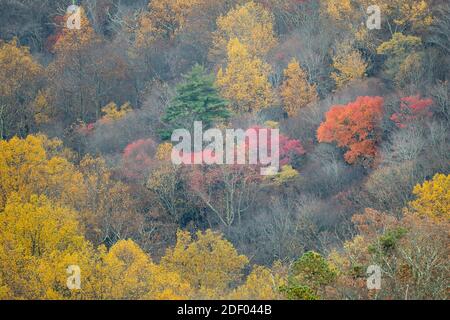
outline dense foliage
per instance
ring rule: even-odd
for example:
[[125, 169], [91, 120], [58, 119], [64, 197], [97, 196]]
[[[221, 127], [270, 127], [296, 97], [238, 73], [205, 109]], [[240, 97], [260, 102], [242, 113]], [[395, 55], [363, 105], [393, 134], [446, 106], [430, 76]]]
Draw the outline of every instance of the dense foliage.
[[[0, 299], [448, 299], [450, 210], [450, 60], [450, 4], [443, 0], [140, 0], [134, 1], [78, 0], [81, 30], [66, 27], [71, 14], [64, 11], [70, 0], [0, 1]], [[259, 165], [175, 164], [171, 162], [173, 129], [192, 130], [195, 121], [202, 121], [205, 128], [280, 131], [280, 170], [271, 176], [261, 176]], [[81, 289], [69, 290], [67, 268], [75, 265], [81, 269]], [[381, 289], [367, 288], [368, 266], [381, 267]], [[376, 3], [381, 11], [381, 29], [368, 28], [366, 21], [373, 18], [366, 8]], [[207, 159], [218, 155], [195, 150], [189, 156]], [[251, 136], [235, 151], [247, 154]]]

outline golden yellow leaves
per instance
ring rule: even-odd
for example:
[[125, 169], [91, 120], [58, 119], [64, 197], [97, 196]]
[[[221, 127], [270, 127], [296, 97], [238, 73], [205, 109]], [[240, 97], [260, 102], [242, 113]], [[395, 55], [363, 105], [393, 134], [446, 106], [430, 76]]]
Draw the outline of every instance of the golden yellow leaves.
[[170, 159], [173, 147], [174, 146], [170, 143], [166, 142], [159, 145], [158, 146], [156, 153], [155, 158], [160, 161], [165, 161]]
[[116, 121], [121, 119], [133, 110], [132, 109], [131, 104], [128, 102], [124, 103], [121, 107], [119, 107], [113, 102], [111, 102], [102, 108], [102, 113], [103, 111], [104, 115], [101, 120], [106, 121]]
[[225, 49], [230, 40], [237, 38], [239, 42], [245, 45], [250, 55], [261, 58], [265, 56], [277, 43], [276, 37], [273, 30], [273, 24], [274, 18], [272, 14], [262, 6], [251, 1], [241, 6], [238, 6], [234, 9], [230, 10], [227, 15], [217, 18], [217, 25], [218, 29], [214, 34], [212, 54], [218, 54], [223, 55]]
[[436, 219], [444, 219], [448, 220], [450, 217], [450, 175], [436, 174], [432, 180], [416, 185], [413, 192], [417, 199], [409, 203], [414, 212], [420, 215], [424, 215]]
[[[44, 196], [33, 195], [27, 200], [14, 193], [9, 199], [4, 211], [0, 215], [0, 298], [21, 299], [171, 299], [217, 298], [225, 296], [258, 299], [268, 299], [277, 297], [277, 286], [283, 279], [266, 268], [256, 267], [241, 287], [235, 287], [240, 283], [243, 269], [248, 262], [246, 257], [238, 254], [231, 244], [219, 235], [209, 230], [204, 233], [198, 232], [194, 241], [188, 232], [179, 231], [177, 244], [162, 259], [161, 264], [152, 263], [150, 256], [131, 240], [119, 240], [108, 250], [103, 245], [95, 249], [82, 235], [78, 221], [78, 214], [70, 209], [53, 204]], [[69, 291], [66, 286], [66, 268], [70, 265], [78, 265], [82, 272], [82, 290]]]
[[[186, 299], [190, 291], [189, 285], [181, 280], [178, 274], [170, 272], [152, 263], [148, 255], [131, 240], [118, 241], [108, 252], [103, 245], [96, 250], [83, 238], [77, 219], [77, 213], [69, 209], [52, 204], [45, 196], [32, 195], [28, 201], [16, 194], [12, 194], [4, 210], [0, 215], [0, 278], [5, 284], [2, 288], [4, 298], [51, 299], [73, 298], [92, 299]], [[70, 265], [79, 265], [82, 272], [82, 291], [69, 291], [66, 286], [66, 268]]]
[[[231, 244], [218, 234], [209, 230], [204, 233], [198, 231], [195, 241], [188, 232], [179, 231], [177, 235], [177, 243], [174, 248], [169, 249], [159, 264], [152, 262], [149, 256], [144, 252], [131, 240], [122, 240], [116, 243], [107, 253], [105, 249], [99, 251], [99, 260], [97, 264], [98, 276], [97, 283], [91, 282], [92, 289], [96, 288], [102, 292], [101, 298], [114, 299], [191, 299], [200, 298], [207, 299], [223, 297], [229, 294], [231, 297], [269, 299], [277, 296], [277, 285], [281, 282], [281, 278], [265, 267], [256, 267], [242, 287], [232, 288], [240, 282], [243, 269], [248, 262], [246, 257], [238, 254]], [[88, 298], [99, 298], [93, 292], [88, 292]]]
[[177, 234], [177, 243], [173, 249], [168, 250], [166, 255], [161, 259], [161, 265], [171, 271], [178, 272], [194, 289], [198, 290], [198, 294], [205, 297], [212, 295], [219, 294], [229, 287], [237, 282], [241, 278], [243, 269], [248, 262], [248, 258], [242, 255], [239, 255], [231, 243], [223, 239], [221, 235], [208, 230], [204, 233], [198, 231], [195, 242], [189, 232], [179, 231]]
[[161, 38], [170, 39], [177, 33], [184, 28], [188, 17], [194, 7], [205, 2], [205, 0], [152, 0], [148, 5], [149, 10], [141, 15], [139, 19], [139, 25], [135, 33], [135, 44], [137, 48], [146, 47], [152, 44], [156, 39]]
[[244, 284], [236, 288], [228, 297], [229, 299], [246, 300], [271, 300], [280, 299], [281, 295], [279, 291], [280, 286], [284, 284], [284, 280], [278, 273], [273, 271], [268, 268], [260, 266], [256, 266], [248, 276]]
[[10, 297], [12, 296], [11, 292], [7, 285], [5, 284], [4, 283], [0, 275], [0, 300], [6, 300]]
[[272, 104], [274, 98], [271, 85], [268, 80], [271, 67], [260, 59], [251, 55], [248, 51], [247, 47], [240, 42], [237, 38], [233, 38], [228, 44], [228, 64], [224, 71], [221, 67], [217, 76], [217, 84], [223, 97], [230, 101], [233, 109], [236, 113], [249, 112], [255, 112], [268, 107]]
[[[177, 299], [186, 298], [185, 294], [189, 293], [189, 285], [182, 282], [177, 274], [171, 273], [156, 265], [152, 262], [150, 258], [137, 244], [130, 240], [121, 240], [114, 245], [108, 252], [100, 253], [101, 263], [99, 267], [101, 277], [95, 280], [99, 282], [96, 287], [101, 286], [104, 294], [102, 298], [111, 299], [159, 299], [163, 298], [172, 299]], [[91, 292], [92, 298], [96, 298], [94, 292]]]
[[290, 117], [297, 115], [299, 110], [317, 99], [316, 85], [310, 85], [307, 79], [307, 76], [305, 72], [300, 66], [299, 62], [294, 58], [289, 64], [287, 68], [284, 72], [285, 80], [281, 87], [280, 94], [282, 98], [284, 107], [285, 110]]
[[338, 46], [337, 51], [333, 59], [333, 67], [337, 70], [331, 74], [332, 79], [335, 81], [337, 88], [340, 88], [352, 81], [357, 80], [363, 79], [366, 75], [366, 71], [368, 66], [364, 60], [360, 52], [352, 48], [350, 44], [345, 43]]
[[44, 91], [39, 91], [35, 99], [33, 106], [35, 113], [35, 120], [37, 124], [45, 124], [50, 122], [51, 120], [51, 114], [52, 112], [48, 97], [48, 92]]
[[377, 49], [377, 53], [386, 56], [384, 72], [394, 81], [398, 87], [402, 88], [410, 84], [414, 84], [423, 74], [423, 62], [422, 41], [420, 37], [413, 36], [400, 33], [394, 33], [391, 39], [382, 43]]
[[1, 235], [3, 239], [8, 238], [14, 238], [16, 248], [20, 250], [22, 254], [37, 257], [45, 256], [56, 250], [63, 248], [67, 248], [81, 244], [82, 237], [79, 236], [79, 228], [76, 213], [66, 208], [55, 206], [44, 196], [31, 195], [28, 201], [21, 200], [24, 198], [16, 193], [10, 196], [3, 212], [0, 216], [2, 229]]
[[29, 48], [18, 45], [18, 41], [15, 37], [11, 42], [6, 42], [0, 41], [0, 97], [3, 99], [14, 94], [21, 86], [25, 86], [42, 72], [42, 67], [39, 63], [35, 62], [29, 50]]
[[226, 68], [220, 68], [217, 75], [217, 84], [223, 97], [231, 102], [231, 108], [238, 113], [259, 111], [270, 106], [274, 100], [274, 96], [271, 85], [268, 80], [272, 67], [263, 60], [269, 51], [276, 45], [277, 41], [273, 30], [274, 16], [262, 6], [251, 1], [243, 5], [238, 5], [224, 16], [217, 18], [217, 25], [218, 29], [213, 35], [213, 46], [210, 56], [219, 57], [218, 61], [222, 62], [226, 51]]
[[11, 42], [6, 42], [0, 40], [0, 139], [12, 136], [26, 130], [28, 116], [31, 105], [36, 93], [38, 82], [43, 71], [42, 66], [33, 59], [28, 47], [23, 47], [18, 44], [18, 40], [14, 38]]
[[0, 209], [3, 207], [9, 194], [17, 192], [23, 196], [28, 198], [32, 193], [43, 194], [60, 199], [63, 203], [74, 204], [81, 198], [80, 190], [81, 174], [77, 173], [72, 164], [65, 159], [59, 156], [48, 157], [45, 147], [46, 139], [42, 136], [30, 136], [25, 139], [20, 139], [15, 137], [8, 141], [0, 141], [0, 189], [2, 193], [0, 200]]
[[359, 28], [358, 24], [360, 24], [362, 19], [365, 17], [367, 8], [372, 5], [377, 5], [380, 9], [384, 17], [383, 20], [388, 21], [392, 30], [404, 30], [405, 28], [418, 29], [431, 25], [433, 20], [430, 8], [430, 1], [426, 0], [380, 0], [375, 3], [369, 0], [358, 0], [354, 1], [346, 0], [328, 0], [324, 2], [324, 11], [331, 17], [340, 22], [344, 22], [350, 27]]
[[[168, 251], [159, 264], [153, 263], [147, 253], [131, 240], [123, 240], [117, 235], [125, 235], [128, 229], [133, 230], [140, 221], [134, 210], [135, 206], [129, 198], [127, 187], [119, 182], [113, 182], [104, 160], [87, 156], [76, 167], [63, 157], [67, 152], [59, 140], [51, 140], [44, 136], [28, 136], [27, 139], [14, 138], [8, 141], [0, 141], [0, 189], [2, 197], [0, 211], [0, 297], [18, 299], [167, 299], [216, 298], [230, 293], [241, 283], [243, 270], [248, 263], [247, 257], [238, 254], [235, 248], [220, 235], [211, 231], [196, 234], [195, 239], [187, 232], [179, 231], [177, 245]], [[259, 297], [265, 298], [276, 294], [267, 283], [261, 283], [261, 290], [257, 289], [259, 280], [269, 276], [268, 271], [258, 270], [238, 292], [242, 295], [253, 295], [260, 291]], [[70, 291], [66, 286], [67, 275], [66, 268], [70, 265], [79, 265], [82, 271], [82, 290]], [[109, 239], [114, 245], [108, 250], [102, 245], [96, 248], [85, 237], [101, 242], [96, 238]], [[166, 157], [171, 146], [163, 144], [160, 148], [161, 158]], [[125, 224], [127, 230], [120, 229]], [[103, 233], [96, 229], [104, 229]]]
[[[62, 28], [62, 34], [58, 39], [54, 47], [55, 51], [60, 57], [74, 52], [78, 52], [89, 45], [91, 45], [96, 41], [98, 41], [98, 38], [88, 19], [84, 10], [81, 6], [80, 9], [81, 23], [80, 25], [81, 29], [76, 29]], [[68, 19], [67, 15], [64, 20]]]
[[90, 246], [81, 234], [76, 212], [66, 208], [53, 204], [44, 196], [31, 195], [28, 199], [14, 192], [8, 199], [5, 209], [0, 215], [0, 277], [7, 286], [8, 290], [7, 297], [17, 299], [23, 298], [30, 299], [58, 299], [70, 296], [68, 290], [61, 290], [65, 285], [67, 276], [65, 271], [68, 265], [76, 263], [85, 267], [85, 257], [89, 256]]
[[140, 18], [139, 20], [137, 29], [135, 31], [135, 46], [138, 48], [148, 47], [151, 43], [152, 44], [155, 39], [155, 34], [157, 34], [157, 30], [154, 26], [149, 15], [150, 14], [143, 14]]
[[408, 55], [412, 51], [416, 49], [422, 45], [421, 37], [412, 36], [403, 34], [398, 32], [393, 34], [392, 38], [388, 41], [382, 43], [377, 49], [377, 54], [383, 54], [393, 56], [401, 56]]
[[283, 165], [279, 173], [272, 177], [271, 178], [275, 185], [280, 186], [290, 181], [291, 181], [299, 176], [299, 172], [296, 170], [290, 165]]
[[336, 20], [338, 21], [350, 19], [352, 10], [353, 10], [351, 0], [328, 0], [324, 2], [325, 10], [328, 14]]
[[389, 6], [390, 11], [394, 12], [395, 9], [399, 11], [398, 15], [394, 16], [394, 22], [399, 25], [403, 26], [407, 24], [411, 24], [415, 29], [431, 25], [433, 21], [428, 1], [422, 0], [417, 1], [409, 0], [396, 0], [394, 1], [390, 1]]

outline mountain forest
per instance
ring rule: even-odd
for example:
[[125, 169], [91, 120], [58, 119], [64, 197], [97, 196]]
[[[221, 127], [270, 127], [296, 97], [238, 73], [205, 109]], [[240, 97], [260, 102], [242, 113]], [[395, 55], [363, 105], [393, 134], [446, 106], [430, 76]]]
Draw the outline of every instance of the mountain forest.
[[[443, 0], [43, 0], [0, 0], [0, 300], [370, 300], [445, 300], [449, 298], [450, 261], [450, 3]], [[280, 168], [273, 175], [260, 175], [259, 165], [176, 164], [171, 161], [175, 143], [171, 138], [174, 130], [184, 128], [190, 132], [198, 120], [205, 128], [279, 131]]]

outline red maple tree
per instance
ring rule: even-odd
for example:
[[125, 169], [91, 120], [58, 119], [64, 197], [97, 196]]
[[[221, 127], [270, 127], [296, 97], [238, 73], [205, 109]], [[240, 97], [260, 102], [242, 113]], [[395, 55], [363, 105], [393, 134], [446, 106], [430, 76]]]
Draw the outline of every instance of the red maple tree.
[[411, 96], [405, 97], [401, 99], [400, 110], [392, 115], [390, 119], [396, 123], [397, 127], [401, 128], [405, 128], [409, 124], [418, 120], [430, 117], [434, 114], [430, 111], [430, 107], [433, 105], [433, 100], [429, 98], [422, 98], [418, 95], [415, 96]]
[[145, 179], [151, 168], [154, 163], [154, 157], [156, 153], [157, 148], [157, 144], [151, 139], [140, 139], [128, 145], [125, 149], [123, 155], [123, 165], [122, 170], [125, 177], [132, 180], [139, 179]]
[[380, 97], [361, 96], [354, 101], [346, 105], [337, 105], [332, 107], [326, 114], [326, 120], [320, 126], [317, 131], [317, 137], [319, 142], [336, 143], [338, 147], [347, 149], [344, 156], [346, 161], [351, 165], [359, 160], [371, 162], [378, 152], [376, 146], [380, 139], [379, 129], [383, 114], [384, 99]]

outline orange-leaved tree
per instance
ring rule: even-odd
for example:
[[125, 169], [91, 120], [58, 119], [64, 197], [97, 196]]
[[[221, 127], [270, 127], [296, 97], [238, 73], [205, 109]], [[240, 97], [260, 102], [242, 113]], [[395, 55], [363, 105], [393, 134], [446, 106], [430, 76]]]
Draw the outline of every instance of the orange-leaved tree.
[[410, 124], [422, 119], [424, 119], [432, 116], [433, 114], [430, 109], [433, 105], [433, 100], [429, 98], [421, 98], [420, 95], [405, 97], [401, 99], [400, 110], [392, 115], [390, 119], [400, 128], [405, 128]]
[[344, 148], [347, 150], [344, 156], [346, 161], [351, 165], [361, 159], [365, 163], [370, 163], [375, 157], [377, 153], [376, 146], [380, 139], [380, 134], [379, 129], [382, 118], [384, 101], [383, 97], [376, 97], [363, 96], [358, 98], [354, 101], [346, 105], [334, 105], [326, 114], [326, 120], [320, 126], [317, 131], [317, 137], [319, 142], [336, 143], [338, 147]]

